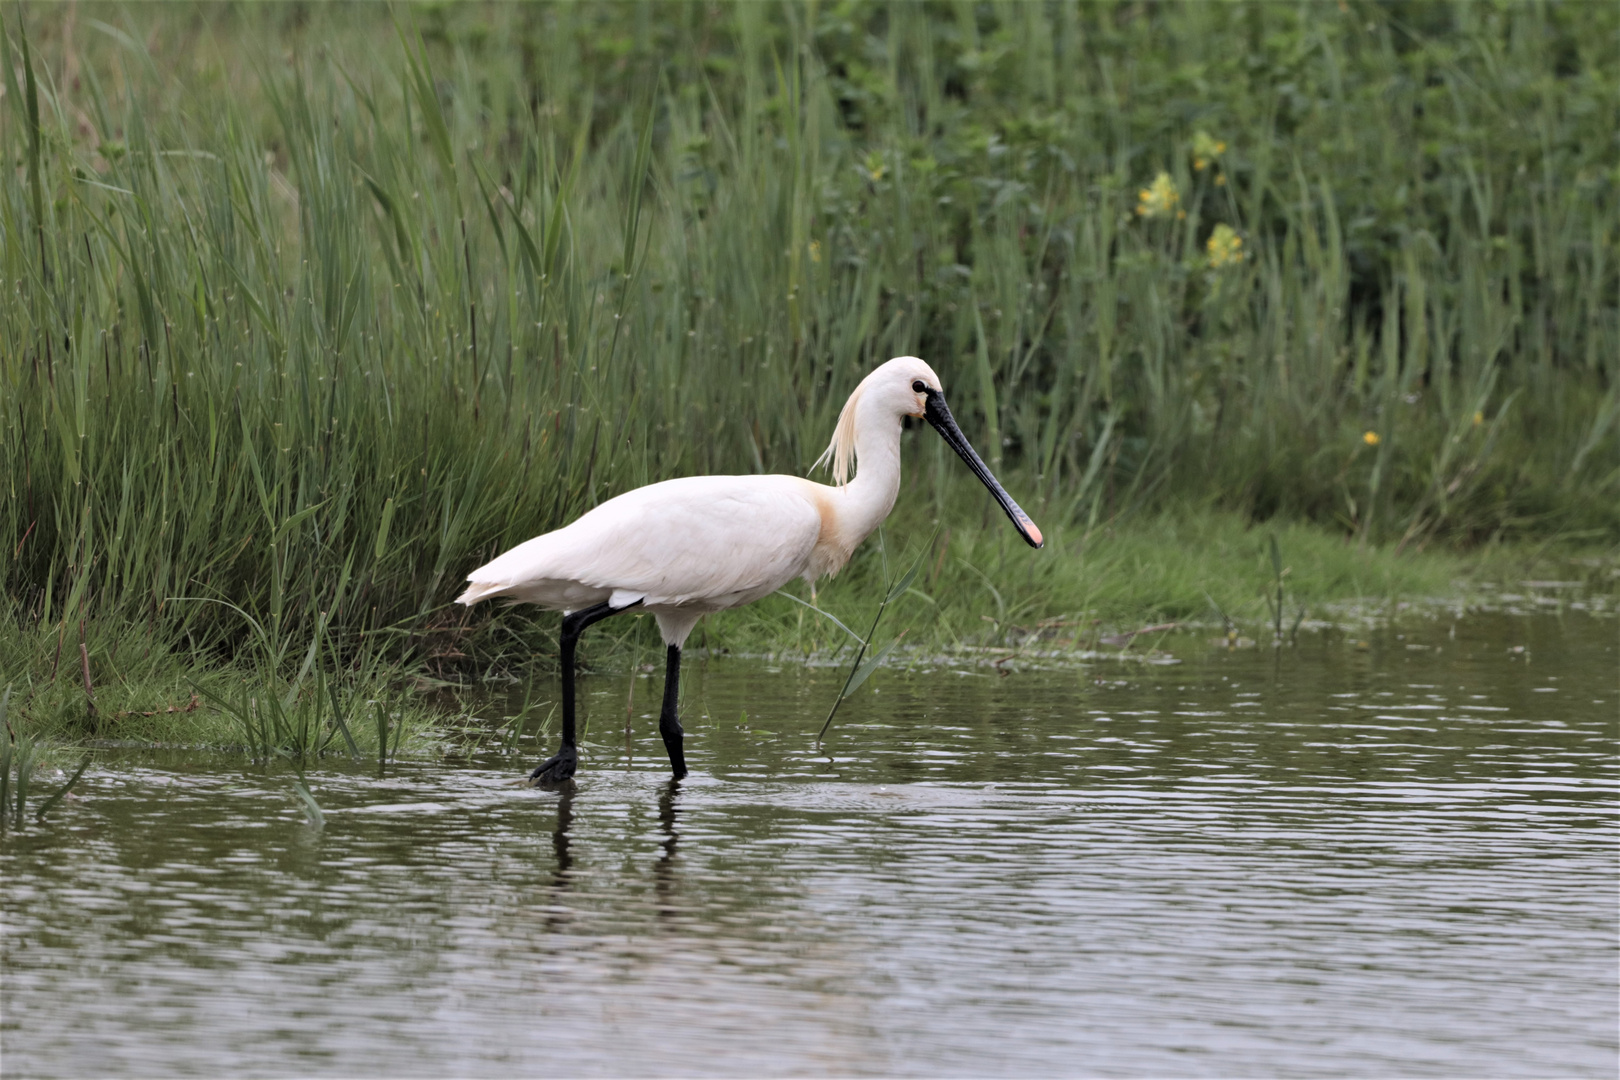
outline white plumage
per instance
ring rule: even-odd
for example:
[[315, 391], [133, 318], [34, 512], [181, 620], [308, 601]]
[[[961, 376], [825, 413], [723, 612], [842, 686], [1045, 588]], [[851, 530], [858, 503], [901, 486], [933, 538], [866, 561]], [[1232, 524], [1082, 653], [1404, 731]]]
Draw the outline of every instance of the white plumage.
[[[799, 576], [810, 582], [841, 569], [853, 551], [891, 511], [899, 489], [902, 418], [925, 416], [979, 475], [1032, 547], [1042, 545], [1039, 530], [1004, 492], [958, 430], [947, 409], [934, 371], [919, 358], [899, 357], [877, 368], [855, 389], [841, 413], [833, 439], [821, 461], [831, 461], [834, 486], [786, 475], [689, 477], [649, 485], [608, 500], [565, 527], [527, 541], [472, 572], [458, 602], [469, 605], [491, 597], [530, 603], [565, 612], [563, 643], [564, 707], [563, 752], [535, 770], [535, 780], [554, 783], [573, 773], [573, 641], [589, 623], [635, 605], [655, 615], [670, 653], [662, 730], [678, 776], [685, 772], [673, 702], [681, 648], [699, 616], [758, 600]], [[851, 459], [859, 462], [858, 475], [849, 479]]]
[[675, 479], [637, 489], [605, 502], [567, 526], [525, 542], [472, 573], [461, 604], [494, 596], [570, 612], [605, 601], [616, 610], [638, 602], [658, 617], [667, 644], [680, 646], [698, 616], [750, 602], [805, 574], [823, 526], [814, 483], [791, 476], [710, 476]]

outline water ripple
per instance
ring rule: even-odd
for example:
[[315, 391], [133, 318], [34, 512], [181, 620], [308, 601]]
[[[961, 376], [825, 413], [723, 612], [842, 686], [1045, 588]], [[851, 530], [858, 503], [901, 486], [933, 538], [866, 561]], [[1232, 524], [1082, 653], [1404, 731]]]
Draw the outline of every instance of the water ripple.
[[[327, 824], [311, 830], [290, 796], [291, 775], [202, 754], [108, 754], [53, 823], [8, 833], [0, 847], [1, 1037], [10, 1072], [96, 1074], [486, 1074], [509, 1068], [559, 1074], [1232, 1075], [1614, 1075], [1617, 1059], [1615, 656], [1612, 625], [1540, 617], [1459, 627], [1381, 669], [1322, 639], [1286, 657], [1201, 652], [1103, 685], [1061, 670], [982, 680], [883, 672], [820, 752], [809, 737], [837, 672], [713, 664], [693, 674], [686, 704], [694, 776], [669, 786], [650, 724], [631, 743], [592, 743], [577, 790], [566, 797], [516, 786], [520, 759], [497, 750], [461, 766], [407, 763], [383, 779], [334, 764], [308, 774]], [[1506, 632], [1537, 640], [1537, 694], [1494, 650]], [[597, 677], [591, 702], [622, 714], [623, 682]]]

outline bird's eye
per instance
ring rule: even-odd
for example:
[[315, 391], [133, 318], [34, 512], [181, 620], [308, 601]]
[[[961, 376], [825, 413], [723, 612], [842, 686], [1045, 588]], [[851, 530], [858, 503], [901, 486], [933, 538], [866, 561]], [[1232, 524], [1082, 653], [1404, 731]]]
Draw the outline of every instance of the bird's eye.
[[913, 391], [919, 393], [925, 393], [929, 387], [921, 380], [915, 380], [912, 385]]

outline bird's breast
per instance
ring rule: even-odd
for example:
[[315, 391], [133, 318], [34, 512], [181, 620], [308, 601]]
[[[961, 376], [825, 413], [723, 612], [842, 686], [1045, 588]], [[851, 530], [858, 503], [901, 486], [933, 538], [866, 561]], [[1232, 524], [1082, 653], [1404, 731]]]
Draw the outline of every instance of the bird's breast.
[[807, 486], [812, 489], [808, 493], [820, 519], [820, 524], [814, 545], [809, 554], [803, 574], [806, 580], [812, 582], [821, 577], [835, 574], [845, 566], [859, 541], [850, 537], [847, 527], [848, 509], [840, 504], [847, 500], [846, 489], [834, 488], [807, 482]]

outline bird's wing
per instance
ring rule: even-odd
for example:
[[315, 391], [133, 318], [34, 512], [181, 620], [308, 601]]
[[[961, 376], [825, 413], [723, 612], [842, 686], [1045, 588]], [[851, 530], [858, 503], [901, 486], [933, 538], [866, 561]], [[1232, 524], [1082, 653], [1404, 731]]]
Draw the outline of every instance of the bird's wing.
[[559, 606], [579, 606], [607, 599], [617, 607], [640, 599], [648, 605], [697, 603], [718, 608], [744, 603], [772, 591], [802, 572], [821, 530], [821, 515], [798, 478], [766, 476], [687, 477], [637, 489], [600, 505], [570, 525], [520, 545], [469, 575], [471, 600], [497, 594]]

